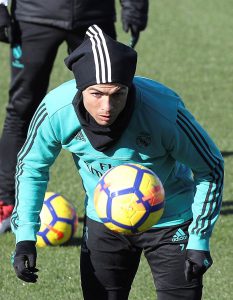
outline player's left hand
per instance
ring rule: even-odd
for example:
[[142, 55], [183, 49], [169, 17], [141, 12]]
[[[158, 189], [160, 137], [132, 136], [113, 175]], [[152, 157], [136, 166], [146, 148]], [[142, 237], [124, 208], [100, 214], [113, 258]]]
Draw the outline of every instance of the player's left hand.
[[122, 9], [121, 14], [123, 29], [126, 33], [130, 31], [131, 35], [130, 47], [134, 48], [139, 39], [140, 31], [144, 30], [145, 29], [147, 25], [148, 5], [148, 0], [139, 0], [135, 1], [129, 0], [121, 0]]
[[16, 244], [16, 248], [15, 252], [12, 256], [12, 263], [17, 276], [17, 277], [26, 282], [30, 282], [34, 283], [37, 281], [38, 275], [35, 273], [39, 271], [36, 267], [36, 263], [37, 253], [35, 243], [34, 241], [21, 241]]
[[187, 251], [186, 249], [185, 269], [185, 277], [188, 282], [192, 282], [192, 279], [197, 278], [203, 275], [212, 264], [213, 262], [209, 251], [205, 251], [188, 249]]

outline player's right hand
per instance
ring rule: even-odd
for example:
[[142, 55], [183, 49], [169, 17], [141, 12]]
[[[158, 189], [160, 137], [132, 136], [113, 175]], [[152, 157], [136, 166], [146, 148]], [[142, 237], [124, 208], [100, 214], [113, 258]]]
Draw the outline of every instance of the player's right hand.
[[26, 282], [36, 283], [38, 276], [36, 273], [38, 270], [36, 267], [36, 263], [37, 253], [35, 243], [35, 241], [21, 241], [16, 244], [16, 246], [15, 253], [13, 253], [12, 258], [12, 263], [17, 276], [17, 277]]
[[7, 43], [9, 43], [11, 38], [10, 36], [12, 35], [10, 33], [11, 29], [11, 18], [7, 8], [4, 4], [0, 4], [0, 41]]

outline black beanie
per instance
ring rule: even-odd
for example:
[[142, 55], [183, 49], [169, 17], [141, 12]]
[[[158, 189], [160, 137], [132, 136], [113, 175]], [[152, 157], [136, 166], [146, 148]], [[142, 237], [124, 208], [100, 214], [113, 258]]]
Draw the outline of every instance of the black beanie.
[[118, 83], [130, 87], [135, 73], [137, 61], [137, 54], [135, 50], [119, 42], [114, 40], [103, 32], [96, 24], [88, 28], [83, 43], [77, 48], [65, 59], [65, 63], [68, 68], [73, 71], [78, 90], [83, 90], [89, 86], [92, 85], [104, 83]]

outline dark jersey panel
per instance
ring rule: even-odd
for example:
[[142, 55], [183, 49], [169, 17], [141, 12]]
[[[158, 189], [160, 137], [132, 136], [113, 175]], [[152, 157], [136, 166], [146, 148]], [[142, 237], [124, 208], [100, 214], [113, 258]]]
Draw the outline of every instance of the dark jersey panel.
[[45, 24], [65, 29], [75, 29], [77, 26], [90, 25], [97, 23], [104, 22], [115, 21], [116, 18], [115, 13], [115, 5], [114, 0], [43, 0], [13, 0], [12, 7], [12, 13], [16, 20], [41, 24]]

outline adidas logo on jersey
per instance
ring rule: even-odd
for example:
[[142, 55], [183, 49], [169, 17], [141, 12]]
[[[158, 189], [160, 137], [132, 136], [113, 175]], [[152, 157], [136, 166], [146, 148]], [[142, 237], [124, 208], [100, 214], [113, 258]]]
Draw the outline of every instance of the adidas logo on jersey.
[[179, 228], [176, 232], [174, 236], [173, 234], [172, 242], [182, 241], [187, 239], [188, 237], [184, 232], [183, 230]]
[[80, 140], [85, 142], [86, 140], [81, 130], [79, 131], [78, 132], [75, 137], [75, 139]]

